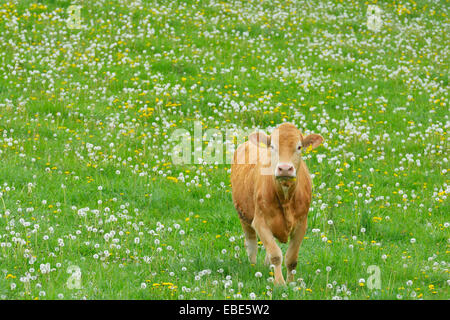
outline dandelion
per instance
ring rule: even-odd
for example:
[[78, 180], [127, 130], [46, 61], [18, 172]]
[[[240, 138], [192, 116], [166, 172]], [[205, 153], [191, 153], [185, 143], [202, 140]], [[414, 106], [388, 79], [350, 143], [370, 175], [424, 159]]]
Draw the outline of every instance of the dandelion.
[[42, 274], [45, 274], [50, 272], [50, 263], [45, 263], [47, 264], [40, 264], [40, 270]]
[[361, 286], [361, 287], [365, 285], [365, 279], [361, 278], [360, 280], [359, 278], [358, 284], [359, 282], [359, 286]]

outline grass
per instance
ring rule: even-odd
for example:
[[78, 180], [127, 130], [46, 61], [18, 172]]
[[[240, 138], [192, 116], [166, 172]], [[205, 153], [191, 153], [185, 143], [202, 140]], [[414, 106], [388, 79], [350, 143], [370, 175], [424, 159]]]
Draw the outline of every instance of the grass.
[[[0, 71], [0, 299], [424, 299], [449, 299], [448, 109], [448, 19], [446, 2], [385, 1], [376, 4], [383, 10], [383, 25], [379, 33], [366, 29], [367, 2], [357, 1], [346, 2], [236, 1], [231, 2], [97, 1], [98, 7], [81, 2], [82, 30], [70, 29], [66, 25], [68, 1], [25, 1], [1, 2], [0, 7]], [[264, 249], [261, 245], [257, 265], [250, 265], [245, 252], [241, 228], [231, 200], [228, 164], [174, 164], [170, 153], [178, 142], [170, 138], [175, 129], [185, 129], [194, 137], [194, 123], [200, 119], [203, 131], [216, 128], [225, 136], [226, 128], [269, 130], [284, 121], [294, 122], [303, 132], [321, 133], [326, 143], [303, 157], [314, 176], [313, 200], [308, 220], [308, 230], [300, 251], [296, 282], [286, 287], [273, 287], [271, 270], [263, 265]], [[378, 268], [381, 288], [371, 288], [371, 266]], [[72, 273], [70, 267], [75, 265], [81, 276]], [[75, 279], [80, 278], [80, 286], [72, 287]]]

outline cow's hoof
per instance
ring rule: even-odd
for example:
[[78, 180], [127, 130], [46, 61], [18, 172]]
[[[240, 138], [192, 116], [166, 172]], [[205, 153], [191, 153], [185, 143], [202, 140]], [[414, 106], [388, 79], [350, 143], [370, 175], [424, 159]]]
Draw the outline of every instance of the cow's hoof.
[[274, 285], [277, 286], [286, 286], [286, 283], [284, 279], [282, 278], [280, 279], [275, 279], [274, 281]]

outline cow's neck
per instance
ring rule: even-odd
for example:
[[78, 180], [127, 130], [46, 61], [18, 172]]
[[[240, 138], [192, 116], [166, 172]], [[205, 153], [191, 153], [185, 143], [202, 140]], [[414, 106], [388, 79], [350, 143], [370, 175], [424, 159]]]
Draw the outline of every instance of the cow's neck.
[[290, 233], [294, 222], [293, 220], [294, 218], [292, 212], [292, 200], [294, 196], [296, 189], [297, 183], [296, 179], [288, 182], [284, 181], [286, 183], [282, 183], [279, 181], [275, 181], [276, 195], [280, 208], [284, 217], [284, 221], [286, 228]]
[[287, 181], [283, 181], [275, 180], [274, 183], [275, 183], [275, 187], [277, 194], [278, 198], [282, 204], [290, 201], [292, 198], [295, 192], [296, 186], [297, 185], [296, 180]]

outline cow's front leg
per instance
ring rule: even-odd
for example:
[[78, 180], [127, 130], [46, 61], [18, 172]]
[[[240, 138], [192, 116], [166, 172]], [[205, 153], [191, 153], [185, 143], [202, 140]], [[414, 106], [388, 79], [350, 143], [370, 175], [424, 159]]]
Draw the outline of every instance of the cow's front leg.
[[307, 226], [307, 218], [305, 217], [300, 220], [295, 228], [291, 234], [291, 236], [286, 254], [285, 262], [287, 269], [287, 282], [294, 282], [294, 275], [292, 271], [296, 270], [299, 250], [300, 246], [305, 234]]
[[278, 246], [275, 240], [271, 231], [268, 227], [263, 218], [261, 212], [257, 212], [254, 219], [252, 223], [253, 228], [255, 229], [265, 248], [270, 260], [270, 263], [275, 266], [274, 273], [274, 284], [279, 285], [285, 285], [285, 281], [282, 272], [281, 267], [283, 258], [281, 249]]

